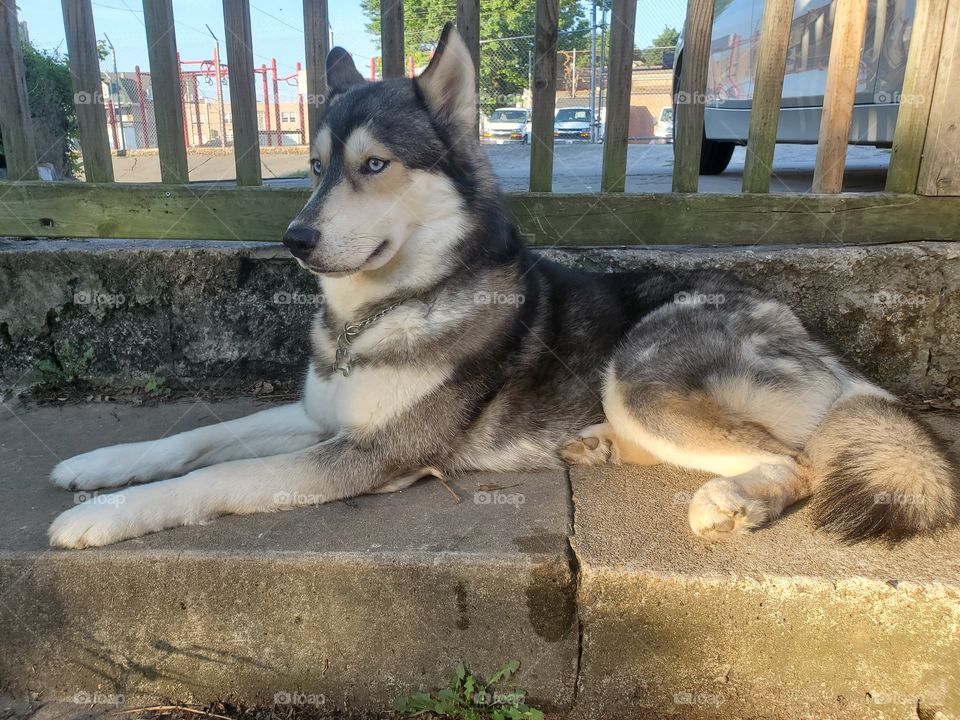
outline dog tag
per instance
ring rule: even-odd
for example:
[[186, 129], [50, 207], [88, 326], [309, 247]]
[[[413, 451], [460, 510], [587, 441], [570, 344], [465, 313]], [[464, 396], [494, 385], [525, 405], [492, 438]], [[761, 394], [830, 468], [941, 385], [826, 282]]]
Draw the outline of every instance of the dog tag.
[[349, 350], [345, 347], [339, 347], [336, 351], [334, 364], [333, 368], [335, 372], [341, 372], [344, 377], [349, 376], [351, 362]]

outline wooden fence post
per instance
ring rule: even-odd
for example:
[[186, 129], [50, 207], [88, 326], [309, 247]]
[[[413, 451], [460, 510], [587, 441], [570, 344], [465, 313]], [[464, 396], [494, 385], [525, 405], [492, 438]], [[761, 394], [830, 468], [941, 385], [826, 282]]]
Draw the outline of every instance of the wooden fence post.
[[607, 108], [602, 157], [601, 192], [623, 192], [625, 188], [627, 154], [634, 45], [634, 31], [637, 0], [614, 0], [612, 5], [610, 33], [610, 54], [608, 74]]
[[154, 109], [162, 182], [170, 184], [184, 184], [189, 182], [182, 109], [182, 93], [176, 41], [172, 0], [143, 0], [143, 6], [154, 101]]
[[38, 179], [37, 166], [37, 156], [26, 89], [25, 72], [20, 41], [16, 5], [16, 0], [0, 0], [0, 66], [3, 70], [0, 74], [0, 130], [3, 136], [8, 175], [10, 180], [34, 180]]
[[400, 78], [404, 76], [404, 13], [403, 0], [381, 0], [381, 38], [382, 60], [382, 75], [383, 79], [392, 78]]
[[328, 4], [327, 0], [303, 0], [305, 44], [307, 111], [307, 144], [312, 145], [327, 107], [327, 90], [325, 70], [326, 57], [330, 49]]
[[704, 107], [714, 8], [714, 0], [689, 0], [684, 29], [684, 47], [682, 52], [679, 90], [677, 98], [674, 137], [674, 164], [672, 186], [673, 192], [694, 192], [698, 190], [700, 159], [703, 139]]
[[917, 192], [925, 195], [960, 196], [960, 126], [957, 119], [960, 114], [960, 34], [960, 0], [949, 0], [943, 27], [943, 38], [928, 124], [919, 172]]
[[758, 49], [745, 164], [742, 182], [742, 191], [750, 193], [769, 192], [784, 78], [787, 51], [791, 30], [794, 7], [794, 0], [766, 0], [764, 4], [763, 17]]
[[820, 127], [813, 182], [813, 193], [836, 193], [842, 190], [845, 162], [865, 31], [868, 0], [837, 0]]
[[536, 0], [536, 21], [534, 65], [533, 69], [531, 143], [529, 188], [531, 192], [550, 192], [552, 188], [554, 145], [554, 123], [556, 91], [559, 0]]
[[888, 169], [885, 189], [889, 192], [916, 193], [925, 137], [930, 116], [941, 49], [948, 0], [917, 0], [911, 37], [919, 40], [910, 44], [898, 112], [892, 151]]
[[475, 79], [475, 90], [478, 100], [478, 114], [475, 125], [475, 134], [479, 138], [479, 93], [480, 71], [480, 0], [457, 0], [457, 28], [470, 52], [474, 67]]
[[252, 33], [249, 0], [223, 0], [223, 11], [225, 26], [232, 125], [233, 129], [233, 145], [237, 183], [241, 185], [261, 185], [262, 179], [252, 44]]
[[114, 178], [105, 111], [105, 100], [102, 90], [98, 48], [91, 4], [91, 0], [62, 0], [62, 10], [74, 95], [74, 105], [77, 117], [78, 131], [85, 178], [87, 182], [113, 182]]

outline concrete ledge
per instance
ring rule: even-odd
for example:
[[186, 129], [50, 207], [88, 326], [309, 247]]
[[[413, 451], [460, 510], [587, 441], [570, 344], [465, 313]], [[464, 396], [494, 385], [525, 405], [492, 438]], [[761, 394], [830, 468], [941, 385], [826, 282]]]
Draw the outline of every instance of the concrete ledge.
[[[44, 479], [55, 459], [108, 443], [150, 438], [251, 412], [252, 402], [233, 401], [211, 405], [173, 402], [153, 409], [106, 405], [18, 410], [0, 415], [0, 692], [18, 695], [39, 691], [46, 700], [122, 695], [127, 703], [168, 699], [205, 702], [226, 695], [270, 704], [276, 695], [299, 693], [370, 707], [388, 706], [398, 695], [445, 685], [458, 661], [466, 660], [479, 672], [490, 673], [512, 657], [524, 664], [517, 680], [541, 702], [560, 706], [572, 703], [578, 654], [574, 579], [568, 554], [569, 493], [564, 473], [471, 477], [459, 481], [460, 503], [438, 482], [424, 482], [404, 492], [270, 515], [222, 518], [210, 526], [181, 528], [90, 552], [53, 552], [46, 548], [44, 531], [51, 518], [74, 502], [74, 495], [52, 487]], [[510, 503], [483, 502], [473, 496], [480, 483], [509, 486]]]
[[[844, 546], [815, 531], [802, 507], [763, 530], [726, 544], [704, 545], [687, 531], [686, 519], [689, 500], [708, 475], [660, 466], [574, 470], [572, 477], [576, 523], [572, 544], [580, 564], [578, 601], [583, 636], [578, 708], [585, 717], [780, 718], [842, 719], [960, 717], [960, 530], [891, 547], [876, 545]], [[960, 423], [939, 419], [934, 426], [959, 446]]]
[[[263, 379], [297, 381], [305, 367], [307, 343], [301, 339], [321, 299], [315, 284], [277, 244], [165, 241], [45, 240], [0, 240], [0, 390], [22, 388], [41, 379], [36, 364], [44, 358], [77, 370], [81, 376], [117, 386], [154, 374], [167, 377], [171, 385], [232, 387]], [[613, 269], [710, 267], [730, 270], [761, 285], [791, 303], [803, 318], [878, 382], [896, 392], [928, 396], [960, 393], [960, 270], [960, 248], [950, 243], [929, 242], [865, 247], [770, 247], [717, 249], [569, 248], [540, 251], [564, 263], [601, 270]], [[89, 350], [92, 360], [79, 360]]]
[[[150, 438], [249, 413], [257, 406], [247, 399], [211, 403], [168, 403], [152, 408], [105, 404], [43, 408], [11, 406], [0, 417], [0, 694], [39, 693], [46, 701], [122, 697], [127, 704], [170, 700], [206, 702], [224, 696], [269, 703], [296, 694], [369, 708], [382, 707], [401, 694], [444, 686], [458, 660], [485, 674], [514, 657], [524, 663], [516, 680], [537, 701], [585, 718], [882, 718], [960, 718], [960, 530], [899, 545], [845, 547], [813, 531], [803, 507], [761, 531], [728, 544], [704, 545], [687, 531], [686, 504], [705, 476], [664, 467], [608, 467], [564, 474], [468, 475], [454, 481], [461, 502], [434, 480], [398, 493], [270, 515], [222, 518], [212, 525], [176, 529], [102, 549], [76, 552], [47, 550], [44, 528], [76, 498], [47, 484], [46, 474], [57, 459], [109, 443]], [[938, 430], [958, 444], [960, 420], [933, 417]], [[510, 502], [486, 502], [474, 492], [498, 492]]]

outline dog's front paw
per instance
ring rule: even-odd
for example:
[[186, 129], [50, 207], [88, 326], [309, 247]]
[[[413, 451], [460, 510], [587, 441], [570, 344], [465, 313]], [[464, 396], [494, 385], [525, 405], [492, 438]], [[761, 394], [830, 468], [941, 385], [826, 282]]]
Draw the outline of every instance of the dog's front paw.
[[48, 529], [49, 542], [52, 547], [71, 549], [103, 546], [151, 532], [144, 519], [140, 518], [133, 508], [125, 507], [125, 492], [109, 495], [99, 495], [59, 515]]
[[689, 508], [689, 521], [692, 531], [700, 537], [709, 540], [720, 540], [744, 533], [766, 522], [767, 518], [767, 511], [761, 502], [745, 497], [739, 493], [736, 487], [727, 478], [716, 478], [705, 483], [694, 495]]
[[71, 490], [91, 490], [121, 486], [137, 479], [135, 470], [144, 460], [144, 453], [142, 449], [138, 451], [134, 445], [121, 445], [99, 449], [78, 455], [58, 463], [51, 472], [51, 481], [60, 487]]

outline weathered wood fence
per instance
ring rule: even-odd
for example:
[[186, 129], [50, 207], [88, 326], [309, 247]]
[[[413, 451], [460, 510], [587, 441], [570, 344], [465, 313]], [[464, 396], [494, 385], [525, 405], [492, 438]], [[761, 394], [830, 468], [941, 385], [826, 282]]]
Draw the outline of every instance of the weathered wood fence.
[[[612, 0], [608, 99], [600, 194], [552, 195], [552, 187], [559, 0], [537, 0], [529, 193], [513, 193], [508, 198], [521, 229], [534, 244], [631, 244], [874, 243], [913, 240], [960, 240], [960, 59], [960, 0], [918, 0], [903, 92], [912, 101], [901, 104], [885, 193], [840, 193], [868, 0], [837, 0], [812, 195], [768, 194], [794, 0], [766, 0], [761, 26], [742, 195], [697, 194], [705, 104], [694, 101], [676, 105], [673, 193], [624, 195], [636, 0]], [[0, 119], [9, 179], [0, 184], [0, 235], [52, 237], [111, 237], [276, 240], [309, 191], [261, 187], [249, 0], [223, 0], [237, 186], [189, 186], [172, 0], [142, 0], [156, 115], [162, 185], [115, 185], [103, 108], [95, 103], [77, 104], [77, 119], [86, 183], [39, 183], [14, 0], [0, 0]], [[92, 0], [61, 0], [76, 98], [102, 98]], [[705, 98], [715, 0], [689, 0], [678, 90], [690, 98]], [[327, 0], [303, 0], [309, 134], [315, 134], [327, 102], [324, 66], [329, 36]], [[381, 4], [384, 77], [403, 76], [403, 0], [385, 0]], [[480, 0], [457, 0], [457, 20], [479, 73]]]

